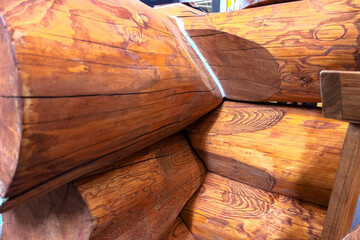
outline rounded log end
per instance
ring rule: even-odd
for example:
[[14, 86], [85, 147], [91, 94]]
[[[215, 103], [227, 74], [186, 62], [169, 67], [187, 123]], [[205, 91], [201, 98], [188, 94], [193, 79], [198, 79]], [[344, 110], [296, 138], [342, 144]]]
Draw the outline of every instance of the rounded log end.
[[2, 239], [23, 239], [26, 235], [26, 239], [89, 239], [91, 231], [91, 221], [90, 214], [87, 207], [79, 193], [73, 186], [72, 184], [67, 184], [47, 194], [32, 200], [16, 208], [9, 210], [2, 215], [4, 223], [2, 233]]
[[21, 139], [22, 105], [20, 95], [20, 85], [14, 50], [6, 24], [1, 15], [0, 16], [0, 94], [0, 196], [6, 199], [8, 189], [13, 179], [18, 161]]

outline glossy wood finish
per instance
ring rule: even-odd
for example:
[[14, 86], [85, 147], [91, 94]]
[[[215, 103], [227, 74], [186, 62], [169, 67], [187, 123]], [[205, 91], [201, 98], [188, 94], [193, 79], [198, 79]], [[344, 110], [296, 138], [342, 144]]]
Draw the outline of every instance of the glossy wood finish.
[[360, 191], [360, 171], [359, 173], [360, 165], [360, 125], [350, 123], [348, 129], [337, 172], [333, 190], [331, 196], [325, 222], [324, 229], [322, 236], [322, 240], [341, 240], [349, 233], [356, 208]]
[[180, 217], [178, 217], [170, 230], [169, 234], [163, 239], [165, 240], [196, 240], [195, 236], [191, 233]]
[[220, 107], [187, 128], [188, 135], [193, 146], [207, 166], [208, 170], [234, 180], [242, 182], [261, 189], [281, 194], [327, 207], [333, 185], [342, 147], [348, 124], [343, 122], [322, 117], [320, 109], [293, 107], [265, 104], [253, 104], [225, 101]]
[[[28, 239], [142, 239], [164, 239], [172, 227], [182, 208], [203, 182], [206, 172], [203, 164], [191, 149], [188, 142], [183, 134], [178, 134], [161, 141], [129, 157], [126, 162], [119, 162], [109, 167], [99, 170], [71, 183], [71, 191], [66, 191], [66, 187], [61, 188], [5, 213], [4, 217], [6, 233], [4, 239], [24, 239], [20, 237], [16, 238], [11, 234], [21, 228], [20, 233]], [[186, 236], [182, 226], [175, 226], [172, 233], [176, 237], [178, 233]], [[77, 207], [74, 213], [66, 211], [62, 212], [64, 205], [70, 209]], [[50, 209], [42, 206], [51, 206], [51, 218], [45, 218]], [[79, 232], [86, 222], [87, 233]], [[68, 232], [78, 237], [63, 238]], [[58, 191], [66, 192], [65, 196], [58, 195]], [[60, 196], [56, 199], [49, 197], [55, 194]], [[61, 220], [61, 223], [51, 221], [52, 219]], [[86, 212], [87, 217], [78, 214]], [[68, 199], [75, 199], [75, 196], [79, 196], [72, 202]], [[9, 218], [12, 224], [7, 224]], [[42, 235], [42, 231], [47, 234]]]
[[181, 213], [181, 217], [194, 235], [199, 239], [222, 239], [226, 240], [239, 239], [320, 239], [321, 232], [325, 216], [326, 210], [318, 206], [306, 203], [284, 196], [267, 192], [236, 181], [231, 180], [209, 172], [204, 183], [199, 190], [186, 205]]
[[344, 240], [356, 240], [360, 239], [360, 225], [358, 225], [353, 231], [344, 238]]
[[[210, 14], [206, 16], [184, 18], [186, 28], [202, 53], [207, 56], [215, 42], [221, 46], [232, 43], [231, 39], [237, 39], [237, 44], [234, 48], [229, 46], [225, 49], [217, 48], [213, 50], [212, 56], [218, 56], [216, 67], [221, 69], [216, 73], [224, 87], [227, 94], [234, 100], [308, 102], [320, 102], [320, 88], [319, 73], [323, 70], [341, 70], [352, 71], [359, 70], [359, 30], [358, 26], [360, 5], [357, 1], [337, 0], [302, 0], [288, 3], [284, 3], [226, 13]], [[249, 98], [249, 94], [244, 94], [240, 86], [246, 89], [246, 93], [264, 90], [264, 95]], [[273, 83], [272, 74], [278, 73], [277, 84]], [[271, 63], [276, 60], [276, 66], [271, 69]], [[266, 79], [270, 70], [270, 80]], [[208, 61], [213, 61], [210, 57], [206, 57]], [[275, 92], [268, 96], [269, 91]], [[204, 30], [211, 30], [209, 34]], [[224, 38], [224, 42], [218, 40]], [[235, 59], [239, 59], [238, 63]]]
[[324, 116], [327, 117], [347, 121], [360, 123], [360, 72], [327, 71], [322, 71], [320, 76], [321, 80], [321, 88], [323, 111]]
[[0, 63], [0, 70], [5, 74], [0, 77], [1, 131], [0, 135], [1, 145], [0, 183], [1, 195], [8, 200], [0, 209], [4, 211], [34, 197], [49, 191], [86, 173], [112, 163], [114, 159], [119, 160], [167, 136], [174, 134], [222, 102], [220, 93], [194, 51], [185, 41], [177, 26], [166, 16], [137, 1], [77, 0], [56, 1], [52, 0], [29, 1], [5, 0], [0, 2], [0, 14], [4, 18], [7, 28], [1, 28], [0, 54], [6, 52]]
[[171, 16], [175, 16], [181, 18], [190, 17], [192, 16], [205, 15], [205, 13], [201, 11], [181, 3], [171, 3], [173, 4], [169, 4], [157, 6], [154, 7], [156, 10], [164, 14]]

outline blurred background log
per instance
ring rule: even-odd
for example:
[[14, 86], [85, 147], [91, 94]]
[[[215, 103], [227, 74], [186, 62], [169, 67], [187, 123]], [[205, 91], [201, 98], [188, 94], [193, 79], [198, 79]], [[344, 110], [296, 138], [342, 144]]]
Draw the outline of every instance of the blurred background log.
[[49, 191], [86, 173], [112, 163], [114, 159], [119, 160], [165, 137], [177, 132], [218, 105], [222, 100], [219, 90], [195, 53], [184, 39], [177, 26], [166, 16], [137, 1], [104, 1], [76, 0], [27, 2], [12, 0], [0, 1], [0, 13], [5, 21], [1, 22], [0, 53], [4, 54], [0, 62], [1, 75], [0, 80], [0, 119], [2, 123], [0, 127], [0, 154], [2, 158], [0, 166], [0, 196], [8, 200], [0, 207], [0, 212], [11, 208], [25, 201]]
[[[303, 0], [260, 7], [225, 13], [210, 14], [206, 16], [184, 18], [186, 29], [204, 56], [209, 62], [223, 86], [227, 97], [234, 100], [259, 101], [308, 102], [321, 102], [320, 91], [319, 73], [323, 70], [343, 70], [350, 71], [359, 70], [359, 29], [358, 25], [360, 5], [351, 1], [341, 0]], [[235, 45], [233, 39], [238, 39]], [[251, 92], [256, 93], [252, 97]]]
[[240, 182], [272, 192], [324, 206], [328, 205], [348, 124], [343, 122], [322, 117], [320, 109], [283, 106], [268, 104], [253, 104], [225, 101], [221, 106], [187, 128], [189, 138], [193, 146], [205, 163], [209, 171]]
[[[129, 157], [126, 162], [120, 162], [115, 165], [99, 170], [69, 184], [53, 191], [37, 199], [32, 200], [3, 214], [4, 224], [2, 239], [59, 239], [164, 239], [172, 228], [174, 228], [171, 236], [182, 235], [190, 235], [183, 230], [183, 226], [173, 226], [173, 224], [181, 225], [175, 221], [184, 205], [202, 183], [206, 173], [203, 163], [199, 160], [191, 149], [188, 142], [183, 134], [178, 134], [161, 141]], [[187, 239], [185, 238], [168, 238], [172, 239]]]

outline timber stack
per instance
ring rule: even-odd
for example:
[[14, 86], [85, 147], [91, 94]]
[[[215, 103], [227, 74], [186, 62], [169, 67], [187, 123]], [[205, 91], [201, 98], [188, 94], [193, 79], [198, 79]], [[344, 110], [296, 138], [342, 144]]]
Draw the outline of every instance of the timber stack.
[[[243, 10], [227, 13], [205, 14], [180, 3], [151, 8], [138, 1], [120, 0], [1, 0], [0, 5], [0, 193], [2, 200], [0, 211], [4, 223], [0, 239], [99, 239], [162, 239], [185, 240], [208, 239], [320, 239], [324, 240], [359, 239], [360, 228], [349, 233], [360, 189], [360, 72], [360, 2], [356, 0], [242, 0]], [[315, 104], [322, 102], [322, 109]]]

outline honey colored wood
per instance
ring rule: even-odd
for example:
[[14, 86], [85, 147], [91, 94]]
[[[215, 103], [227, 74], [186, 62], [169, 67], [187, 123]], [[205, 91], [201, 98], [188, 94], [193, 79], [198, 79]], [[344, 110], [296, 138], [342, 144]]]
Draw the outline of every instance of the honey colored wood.
[[359, 173], [360, 165], [360, 125], [350, 123], [346, 136], [337, 172], [333, 190], [331, 196], [325, 222], [322, 237], [323, 240], [341, 240], [349, 233], [356, 208], [360, 191], [360, 171]]
[[166, 240], [196, 240], [196, 239], [192, 233], [189, 230], [180, 217], [178, 217], [175, 221], [175, 222], [171, 228], [169, 234], [163, 239]]
[[347, 121], [360, 123], [360, 72], [329, 71], [322, 71], [320, 76], [321, 80], [321, 89], [323, 109], [323, 115], [326, 117]]
[[[21, 206], [6, 212], [3, 216], [5, 224], [4, 228], [5, 234], [3, 239], [36, 239], [148, 239], [163, 239], [169, 232], [176, 220], [182, 208], [203, 182], [206, 172], [205, 167], [192, 150], [183, 134], [179, 134], [163, 140], [129, 157], [126, 162], [121, 162], [106, 168], [97, 171], [71, 183], [70, 188], [66, 191], [67, 187], [63, 187], [47, 194], [42, 197], [30, 201]], [[181, 226], [173, 228], [173, 236], [184, 232]], [[64, 207], [77, 210], [73, 212], [62, 211]], [[17, 231], [20, 235], [11, 235]], [[50, 198], [55, 194], [58, 198]], [[79, 232], [83, 228], [88, 231]], [[50, 210], [51, 216], [47, 218]], [[74, 237], [62, 237], [77, 235]]]
[[164, 14], [171, 16], [175, 16], [181, 18], [190, 17], [192, 16], [205, 15], [205, 13], [201, 11], [181, 3], [174, 3], [170, 4], [160, 5], [154, 7], [156, 10]]
[[328, 205], [348, 124], [343, 122], [322, 117], [320, 109], [283, 106], [267, 104], [254, 104], [225, 101], [220, 107], [187, 128], [189, 138], [193, 146], [207, 166], [208, 170], [231, 179], [242, 182], [261, 189], [324, 206]]
[[5, 0], [0, 2], [0, 14], [3, 18], [1, 30], [0, 54], [3, 54], [0, 63], [1, 74], [0, 81], [0, 131], [0, 153], [1, 157], [0, 170], [0, 193], [7, 201], [0, 207], [0, 213], [34, 197], [49, 191], [86, 173], [112, 163], [114, 159], [119, 160], [167, 136], [174, 134], [216, 106], [221, 102], [220, 92], [196, 54], [184, 39], [177, 26], [166, 16], [137, 1], [108, 1], [72, 0], [56, 1], [52, 0], [30, 1]]
[[351, 233], [344, 238], [344, 240], [356, 240], [360, 239], [360, 225], [358, 225]]
[[282, 195], [274, 194], [220, 176], [209, 172], [204, 183], [199, 190], [186, 205], [181, 213], [181, 217], [194, 235], [199, 239], [222, 239], [227, 240], [240, 239], [320, 239], [323, 224], [326, 212], [324, 208], [314, 205], [296, 200]]
[[[360, 7], [356, 1], [338, 0], [304, 0], [224, 13], [211, 14], [203, 16], [185, 18], [184, 22], [189, 34], [212, 67], [219, 68], [215, 72], [225, 90], [227, 97], [235, 100], [256, 101], [311, 102], [321, 102], [319, 74], [321, 70], [333, 70], [352, 71], [359, 70], [359, 30], [358, 26]], [[252, 92], [257, 93], [254, 97], [248, 93]], [[212, 49], [217, 43], [219, 47]], [[274, 60], [277, 65], [272, 67]], [[234, 45], [234, 39], [238, 39]], [[263, 92], [263, 96], [257, 92]], [[274, 78], [275, 73], [279, 74]]]

